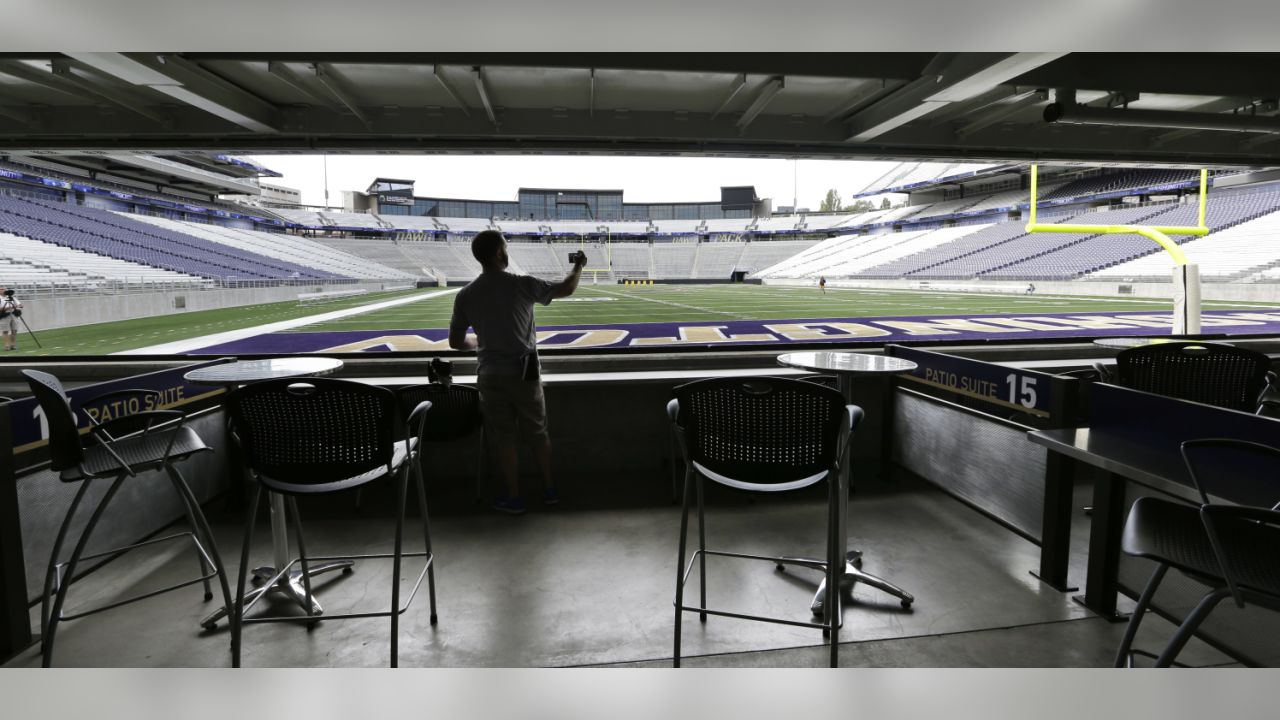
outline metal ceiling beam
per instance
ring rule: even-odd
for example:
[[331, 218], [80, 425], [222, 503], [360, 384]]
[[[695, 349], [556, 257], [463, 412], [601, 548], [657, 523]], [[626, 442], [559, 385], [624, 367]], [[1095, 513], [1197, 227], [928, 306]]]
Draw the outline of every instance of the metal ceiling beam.
[[484, 109], [489, 119], [496, 128], [501, 126], [496, 116], [487, 85], [485, 81], [482, 67], [478, 66], [472, 66], [472, 73], [476, 89], [479, 94]]
[[589, 75], [589, 95], [588, 110], [589, 116], [594, 117], [595, 84], [595, 69], [591, 68]]
[[[1222, 113], [1252, 106], [1254, 102], [1253, 98], [1231, 97], [1224, 97], [1191, 108], [1187, 111], [1194, 112]], [[1175, 141], [1203, 131], [1195, 129], [1181, 129], [1164, 133], [1154, 138], [1153, 143], [1162, 144]]]
[[251, 131], [267, 133], [278, 132], [277, 108], [233, 85], [174, 55], [154, 55], [93, 52], [68, 52], [66, 56], [87, 67], [137, 86], [146, 87]]
[[585, 53], [579, 52], [515, 53], [291, 52], [227, 52], [189, 53], [183, 55], [196, 61], [223, 60], [251, 62], [281, 61], [285, 62], [384, 65], [523, 67], [671, 72], [740, 74], [904, 80], [918, 77], [933, 54], [916, 52], [816, 53]]
[[0, 106], [0, 116], [5, 117], [29, 127], [36, 125], [35, 117], [30, 114], [12, 107]]
[[957, 136], [963, 138], [998, 123], [1030, 106], [1040, 103], [1048, 99], [1048, 92], [1042, 89], [1031, 89], [1014, 95], [996, 107], [991, 105], [992, 111], [973, 121], [955, 130]]
[[1078, 105], [1070, 106], [1060, 103], [1054, 103], [1046, 106], [1043, 117], [1046, 122], [1063, 124], [1185, 129], [1280, 134], [1280, 118], [1215, 113], [1133, 109], [1125, 110], [1095, 108]]
[[753, 122], [785, 86], [785, 79], [780, 76], [775, 76], [768, 79], [763, 85], [755, 98], [742, 115], [735, 123], [739, 129], [740, 133], [745, 131], [749, 125]]
[[142, 103], [128, 97], [118, 89], [109, 89], [102, 87], [75, 73], [68, 58], [59, 58], [52, 61], [51, 68], [53, 76], [74, 86], [78, 89], [101, 100], [147, 118], [165, 127], [169, 127], [171, 123], [169, 119], [143, 106]]
[[347, 92], [343, 89], [339, 80], [333, 73], [332, 69], [327, 63], [315, 63], [315, 74], [318, 81], [345, 107], [368, 128], [371, 128], [371, 123], [368, 117], [361, 110]]
[[470, 110], [444, 78], [440, 72], [438, 65], [432, 65], [432, 74], [440, 85], [467, 117], [470, 117]]
[[733, 85], [728, 92], [723, 100], [711, 116], [713, 120], [728, 107], [732, 100], [738, 96], [745, 87], [747, 83], [746, 74], [738, 74], [733, 81]]
[[296, 73], [284, 63], [279, 61], [269, 61], [268, 66], [268, 72], [295, 90], [318, 103], [319, 105], [336, 109], [337, 106], [330, 97], [317, 92], [307, 85], [301, 76]]
[[867, 142], [955, 102], [964, 102], [979, 96], [1027, 71], [1061, 58], [1065, 53], [1014, 53], [1003, 57], [984, 53], [941, 53], [930, 62], [920, 77], [889, 96], [849, 118], [849, 142]]
[[845, 118], [879, 94], [891, 92], [902, 86], [900, 82], [891, 82], [884, 79], [866, 81], [835, 110], [824, 117], [822, 121], [826, 123]]

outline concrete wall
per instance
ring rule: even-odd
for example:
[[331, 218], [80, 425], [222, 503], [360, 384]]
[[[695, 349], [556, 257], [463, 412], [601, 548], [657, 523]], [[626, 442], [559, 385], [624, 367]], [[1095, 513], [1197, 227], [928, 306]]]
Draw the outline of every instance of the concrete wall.
[[[112, 295], [87, 294], [83, 296], [54, 297], [50, 298], [35, 296], [24, 298], [24, 320], [36, 331], [95, 323], [196, 311], [293, 300], [302, 293], [363, 288], [376, 292], [395, 283], [369, 282], [354, 284], [324, 284], [252, 288], [160, 291]], [[177, 304], [185, 304], [185, 308], [178, 308]]]
[[[1038, 295], [1114, 296], [1172, 299], [1173, 287], [1171, 282], [1127, 282], [1083, 280], [1079, 281], [1033, 281]], [[1023, 294], [1029, 281], [963, 280], [935, 280], [931, 281], [895, 279], [891, 280], [828, 279], [828, 287], [865, 288], [880, 288], [902, 290], [926, 290]], [[1280, 302], [1280, 283], [1221, 283], [1203, 282], [1202, 300]], [[765, 279], [765, 285], [816, 287], [816, 279]], [[1132, 292], [1122, 293], [1121, 286], [1128, 286]]]

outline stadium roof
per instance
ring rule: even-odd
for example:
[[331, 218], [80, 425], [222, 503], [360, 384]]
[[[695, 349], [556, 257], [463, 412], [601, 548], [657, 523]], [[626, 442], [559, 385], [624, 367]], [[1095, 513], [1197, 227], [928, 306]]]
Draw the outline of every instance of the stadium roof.
[[0, 149], [109, 148], [116, 150], [196, 149], [238, 153], [369, 152], [555, 153], [893, 159], [941, 159], [977, 163], [1028, 159], [1258, 165], [1280, 165], [1280, 121], [1277, 108], [1280, 55], [1264, 53], [1041, 53], [653, 54], [205, 53], [11, 53], [0, 55]]

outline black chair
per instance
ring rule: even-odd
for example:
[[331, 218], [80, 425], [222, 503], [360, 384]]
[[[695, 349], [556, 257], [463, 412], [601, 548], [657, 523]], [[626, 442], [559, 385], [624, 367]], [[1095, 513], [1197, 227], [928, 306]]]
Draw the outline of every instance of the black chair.
[[[193, 430], [185, 426], [186, 414], [175, 410], [151, 410], [98, 423], [90, 413], [84, 413], [90, 420], [89, 436], [93, 444], [82, 446], [81, 435], [67, 395], [57, 378], [45, 372], [22, 370], [48, 424], [50, 464], [64, 482], [81, 482], [57, 533], [48, 563], [41, 604], [42, 666], [51, 667], [56, 632], [61, 621], [75, 619], [202, 582], [207, 602], [213, 597], [210, 579], [217, 576], [227, 606], [231, 604], [229, 586], [215, 540], [198, 502], [174, 463], [210, 449]], [[114, 556], [134, 548], [181, 538], [191, 538], [201, 569], [200, 577], [94, 608], [66, 614], [62, 611], [80, 561]], [[106, 508], [127, 478], [155, 469], [164, 469], [183, 505], [192, 530], [88, 555], [84, 551]], [[111, 484], [93, 510], [67, 562], [58, 562], [70, 526], [92, 480], [112, 478]], [[117, 390], [82, 402], [82, 410], [109, 398], [160, 396], [155, 390]]]
[[[387, 389], [346, 380], [313, 378], [263, 381], [238, 388], [227, 396], [226, 406], [247, 467], [259, 483], [250, 503], [239, 570], [237, 601], [233, 615], [233, 665], [239, 666], [242, 628], [245, 622], [304, 622], [311, 627], [319, 618], [312, 615], [309, 562], [320, 561], [392, 558], [391, 610], [322, 616], [326, 619], [390, 617], [390, 666], [397, 667], [399, 618], [413, 601], [425, 575], [428, 580], [431, 624], [437, 623], [432, 548], [425, 490], [421, 470], [416, 461], [424, 420], [432, 406], [426, 401], [416, 406], [405, 421], [401, 417], [394, 393]], [[396, 478], [396, 527], [393, 553], [316, 557], [308, 557], [296, 498], [352, 490], [391, 475]], [[252, 536], [258, 507], [263, 490], [284, 495], [298, 546], [298, 556], [279, 569], [268, 585], [290, 572], [296, 562], [302, 569], [305, 616], [245, 617], [262, 595], [247, 604], [243, 602]], [[423, 552], [403, 552], [403, 530], [409, 469], [415, 474], [425, 545]], [[403, 607], [400, 603], [400, 574], [402, 557], [424, 557], [426, 563]]]
[[459, 441], [479, 433], [481, 450], [478, 457], [475, 484], [476, 501], [481, 499], [485, 462], [485, 439], [481, 412], [479, 391], [473, 387], [441, 383], [431, 383], [402, 387], [396, 392], [402, 413], [407, 417], [417, 405], [423, 402], [431, 403], [431, 412], [424, 418], [421, 438], [424, 443], [446, 443]]
[[[1168, 667], [1218, 603], [1231, 596], [1239, 608], [1251, 604], [1280, 611], [1280, 503], [1270, 508], [1216, 504], [1209, 499], [1219, 480], [1233, 483], [1250, 482], [1261, 475], [1270, 481], [1280, 469], [1280, 449], [1245, 441], [1226, 439], [1201, 439], [1182, 443], [1183, 459], [1202, 501], [1199, 506], [1152, 497], [1141, 497], [1131, 508], [1122, 537], [1122, 550], [1129, 555], [1154, 560], [1157, 564], [1132, 613], [1115, 660], [1115, 667], [1132, 666], [1133, 654], [1156, 657], [1156, 667]], [[1158, 656], [1131, 648], [1143, 616], [1170, 566], [1211, 588], [1182, 622], [1168, 645]]]
[[[863, 415], [859, 407], [846, 405], [840, 393], [808, 381], [761, 377], [757, 378], [723, 378], [698, 381], [679, 386], [667, 410], [686, 462], [675, 598], [674, 666], [681, 664], [681, 621], [684, 612], [698, 612], [701, 622], [713, 615], [823, 629], [831, 640], [830, 665], [836, 666], [841, 613], [839, 598], [840, 574], [844, 571], [843, 538], [838, 538], [839, 500], [838, 477], [850, 435]], [[796, 559], [706, 550], [705, 536], [703, 478], [743, 491], [776, 492], [799, 489], [828, 481], [828, 503], [825, 560], [804, 563], [827, 574], [823, 622], [817, 623], [707, 609], [706, 600], [706, 555], [771, 561], [780, 567], [785, 563], [800, 564]], [[691, 491], [696, 488], [700, 546], [685, 566], [685, 557]], [[691, 608], [684, 604], [684, 586], [696, 560], [700, 567], [700, 606]]]
[[[687, 468], [687, 463], [680, 463], [679, 441], [680, 429], [679, 417], [671, 416], [671, 431], [669, 441], [671, 460], [671, 498], [673, 503], [680, 503], [680, 482]], [[838, 379], [836, 375], [803, 375], [795, 379], [812, 383], [835, 390], [839, 390]], [[684, 469], [678, 466], [684, 464]]]
[[1262, 353], [1238, 347], [1208, 342], [1200, 343], [1190, 341], [1147, 345], [1126, 349], [1117, 354], [1115, 380], [1117, 384], [1133, 389], [1252, 413], [1256, 413], [1274, 377], [1269, 374], [1270, 359]]

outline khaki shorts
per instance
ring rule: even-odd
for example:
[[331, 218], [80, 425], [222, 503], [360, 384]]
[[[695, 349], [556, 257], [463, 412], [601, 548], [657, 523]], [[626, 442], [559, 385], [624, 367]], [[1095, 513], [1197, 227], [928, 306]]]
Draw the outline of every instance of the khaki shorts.
[[546, 438], [548, 429], [543, 388], [540, 380], [524, 380], [517, 376], [479, 376], [477, 386], [480, 394], [484, 428], [489, 438], [516, 438], [518, 432], [526, 441]]
[[0, 320], [0, 334], [9, 334], [18, 335], [18, 322], [17, 318], [11, 315]]

